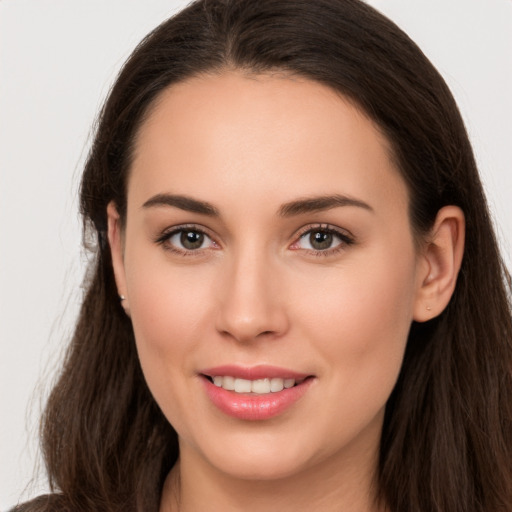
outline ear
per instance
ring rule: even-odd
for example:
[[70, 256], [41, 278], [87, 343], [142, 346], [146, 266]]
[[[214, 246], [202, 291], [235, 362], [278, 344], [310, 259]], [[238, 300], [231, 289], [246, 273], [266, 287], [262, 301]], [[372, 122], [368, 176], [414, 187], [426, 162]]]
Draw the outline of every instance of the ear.
[[454, 291], [464, 252], [465, 222], [464, 215], [461, 209], [455, 206], [446, 206], [439, 210], [434, 225], [419, 257], [421, 261], [418, 265], [418, 285], [413, 318], [419, 322], [427, 321], [439, 315], [447, 306]]
[[119, 297], [122, 305], [128, 315], [130, 314], [129, 309], [128, 293], [127, 293], [125, 273], [123, 253], [123, 243], [120, 216], [115, 204], [112, 200], [107, 207], [108, 231], [108, 239], [110, 247], [114, 274]]

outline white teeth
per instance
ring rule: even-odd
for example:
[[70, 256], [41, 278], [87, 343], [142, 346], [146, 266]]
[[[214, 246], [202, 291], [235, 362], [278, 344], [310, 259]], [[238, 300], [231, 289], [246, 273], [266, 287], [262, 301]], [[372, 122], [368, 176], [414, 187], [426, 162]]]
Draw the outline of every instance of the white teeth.
[[284, 380], [280, 378], [272, 378], [270, 381], [270, 391], [273, 392], [278, 392], [282, 390], [283, 390], [284, 386], [283, 381], [284, 383]]
[[234, 391], [238, 393], [248, 393], [252, 391], [251, 381], [249, 380], [237, 378], [235, 380]]
[[252, 385], [251, 390], [253, 393], [262, 394], [270, 393], [271, 389], [270, 382], [271, 381], [267, 378], [263, 379], [260, 379], [252, 381]]
[[235, 390], [235, 381], [234, 377], [227, 376], [225, 377], [221, 377], [223, 380], [221, 386], [222, 387], [227, 390]]
[[293, 387], [296, 383], [295, 379], [267, 378], [252, 380], [237, 378], [230, 376], [214, 376], [212, 379], [215, 386], [220, 387], [226, 390], [233, 391], [237, 393], [267, 394], [271, 392], [279, 392], [286, 388], [287, 389]]
[[293, 379], [285, 379], [284, 382], [284, 387], [286, 388], [290, 388], [294, 386], [295, 384], [295, 380]]

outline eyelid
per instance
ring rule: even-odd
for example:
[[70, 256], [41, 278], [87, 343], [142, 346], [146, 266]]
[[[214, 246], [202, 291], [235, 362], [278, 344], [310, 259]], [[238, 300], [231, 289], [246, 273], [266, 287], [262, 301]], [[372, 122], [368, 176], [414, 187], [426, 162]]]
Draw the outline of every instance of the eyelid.
[[[205, 252], [205, 250], [216, 249], [220, 247], [220, 245], [215, 238], [215, 236], [211, 234], [210, 230], [201, 225], [188, 223], [173, 226], [167, 228], [162, 231], [155, 237], [154, 242], [157, 244], [162, 245], [165, 249], [178, 254], [186, 256], [195, 256]], [[203, 234], [211, 240], [216, 247], [210, 247], [203, 249], [190, 250], [179, 248], [169, 243], [169, 241], [174, 235], [184, 231], [191, 231]]]
[[[298, 230], [294, 236], [294, 242], [288, 247], [292, 250], [301, 251], [313, 254], [317, 256], [329, 256], [345, 249], [349, 246], [355, 243], [355, 237], [347, 230], [330, 224], [322, 223], [316, 223], [307, 225]], [[161, 245], [167, 250], [185, 256], [198, 256], [208, 250], [221, 248], [216, 236], [206, 227], [196, 224], [187, 223], [169, 227], [160, 232], [154, 239], [155, 243]], [[177, 247], [168, 242], [176, 234], [187, 230], [203, 234], [210, 239], [214, 247], [193, 250]], [[316, 231], [321, 231], [333, 234], [340, 239], [340, 243], [334, 247], [321, 250], [319, 249], [307, 249], [296, 247], [302, 238], [307, 234]]]
[[[355, 237], [347, 230], [330, 224], [322, 223], [313, 224], [307, 225], [300, 229], [296, 234], [293, 242], [290, 247], [292, 250], [303, 251], [319, 256], [329, 256], [345, 249], [349, 246], [355, 244]], [[307, 249], [295, 247], [306, 234], [317, 231], [321, 231], [333, 234], [338, 237], [342, 242], [334, 247], [323, 250]]]
[[313, 223], [304, 226], [298, 230], [295, 236], [298, 238], [309, 232], [314, 230], [331, 232], [339, 235], [348, 239], [354, 240], [355, 238], [350, 231], [344, 228], [339, 227], [332, 224], [326, 223]]

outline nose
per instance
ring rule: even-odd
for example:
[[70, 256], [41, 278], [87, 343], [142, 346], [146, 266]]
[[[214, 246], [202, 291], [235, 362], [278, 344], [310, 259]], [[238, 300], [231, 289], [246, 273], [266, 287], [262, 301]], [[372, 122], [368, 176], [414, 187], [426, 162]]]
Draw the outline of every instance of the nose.
[[217, 322], [217, 331], [240, 342], [249, 342], [263, 338], [276, 338], [281, 336], [287, 331], [289, 324], [284, 297], [285, 295], [277, 266], [256, 253], [235, 259], [225, 270], [222, 281], [219, 285]]

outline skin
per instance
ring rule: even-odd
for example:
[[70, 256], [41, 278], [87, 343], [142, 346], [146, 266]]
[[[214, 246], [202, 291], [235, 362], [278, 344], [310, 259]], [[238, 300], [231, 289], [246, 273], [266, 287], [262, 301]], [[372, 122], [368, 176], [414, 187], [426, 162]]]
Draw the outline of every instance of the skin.
[[[250, 76], [234, 71], [191, 79], [165, 90], [140, 129], [128, 186], [128, 207], [124, 232], [114, 204], [109, 204], [109, 234], [118, 289], [133, 325], [142, 368], [154, 397], [179, 436], [180, 460], [166, 479], [160, 510], [242, 510], [314, 510], [375, 511], [373, 484], [384, 410], [400, 369], [411, 322], [428, 320], [441, 312], [450, 299], [462, 255], [464, 223], [462, 212], [453, 206], [442, 209], [428, 238], [415, 244], [408, 216], [409, 199], [406, 184], [393, 164], [388, 143], [375, 126], [359, 109], [325, 86], [308, 80], [281, 76]], [[311, 385], [298, 402], [277, 417], [259, 422], [231, 418], [217, 409], [206, 395], [199, 370], [223, 364], [255, 365], [270, 364], [314, 376]], [[282, 214], [283, 205], [302, 199], [336, 194], [362, 203]], [[187, 211], [181, 207], [146, 203], [160, 194], [181, 195], [211, 204], [217, 215]], [[169, 232], [183, 225], [207, 233], [201, 248], [184, 251], [179, 234], [172, 237]], [[338, 231], [327, 250], [311, 244], [310, 232], [326, 233], [325, 228]]]

